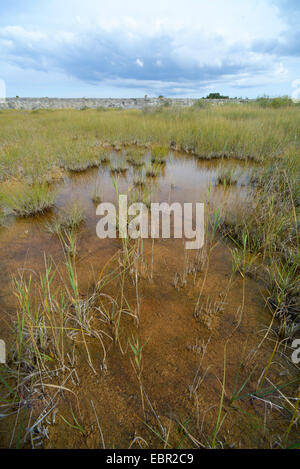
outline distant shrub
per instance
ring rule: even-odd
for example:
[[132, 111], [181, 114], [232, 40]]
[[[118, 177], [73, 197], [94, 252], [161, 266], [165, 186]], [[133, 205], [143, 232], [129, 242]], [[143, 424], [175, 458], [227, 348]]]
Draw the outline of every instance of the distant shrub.
[[280, 107], [289, 106], [293, 105], [293, 101], [287, 96], [281, 96], [283, 97], [278, 97], [271, 100], [271, 107], [276, 108]]
[[283, 96], [274, 98], [271, 98], [267, 96], [265, 96], [257, 98], [256, 102], [258, 103], [260, 107], [266, 108], [270, 107], [271, 108], [277, 108], [291, 106], [294, 104], [292, 100], [287, 96]]
[[262, 96], [264, 97], [260, 97], [256, 99], [257, 104], [259, 104], [259, 106], [264, 108], [268, 107], [270, 102], [270, 98], [266, 96]]
[[229, 99], [229, 96], [220, 95], [220, 93], [211, 93], [204, 99]]
[[194, 104], [193, 103], [193, 108], [203, 108], [207, 106], [207, 104], [204, 99], [205, 98], [201, 98], [201, 99], [196, 100]]

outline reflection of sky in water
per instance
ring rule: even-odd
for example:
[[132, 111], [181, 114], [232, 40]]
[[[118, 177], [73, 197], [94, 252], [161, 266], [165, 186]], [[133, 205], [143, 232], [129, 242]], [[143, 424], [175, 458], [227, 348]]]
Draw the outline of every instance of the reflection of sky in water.
[[[215, 186], [217, 178], [219, 163], [215, 162], [199, 161], [188, 157], [181, 158], [175, 157], [171, 157], [167, 165], [161, 167], [160, 176], [153, 180], [148, 180], [148, 184], [152, 184], [153, 188], [153, 201], [177, 201], [182, 203], [187, 202], [204, 202], [209, 198], [216, 201], [228, 200], [233, 202], [236, 198], [240, 199], [244, 199], [247, 194], [247, 189], [243, 186], [247, 181], [248, 167], [243, 164], [227, 161], [225, 165], [231, 165], [239, 176], [237, 185], [228, 187], [224, 190], [223, 185]], [[100, 191], [104, 196], [104, 201], [115, 201], [116, 195], [109, 168], [104, 167], [67, 178], [66, 183], [61, 191], [57, 203], [58, 207], [66, 204], [70, 201], [76, 201], [82, 204], [85, 209], [94, 211], [94, 206], [91, 202], [91, 195], [96, 185], [100, 187]], [[133, 181], [134, 175], [138, 171], [130, 166], [125, 175], [115, 175], [114, 178], [118, 186], [119, 193], [125, 193], [133, 188]], [[212, 188], [209, 195], [209, 186]]]

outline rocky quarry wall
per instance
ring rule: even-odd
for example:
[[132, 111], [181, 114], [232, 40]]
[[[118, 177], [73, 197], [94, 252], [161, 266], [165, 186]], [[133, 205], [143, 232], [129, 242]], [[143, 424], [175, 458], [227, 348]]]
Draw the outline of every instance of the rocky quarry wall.
[[[143, 109], [146, 107], [155, 107], [163, 105], [178, 106], [188, 107], [193, 105], [198, 99], [184, 98], [132, 98], [128, 99], [92, 98], [21, 98], [17, 97], [15, 98], [7, 98], [3, 100], [0, 100], [0, 109], [32, 110], [41, 109], [70, 109], [103, 108], [132, 109]], [[204, 101], [216, 105], [221, 105], [227, 102], [232, 102], [239, 103], [246, 102], [249, 100], [235, 99], [228, 99], [224, 100], [220, 99], [208, 99]]]

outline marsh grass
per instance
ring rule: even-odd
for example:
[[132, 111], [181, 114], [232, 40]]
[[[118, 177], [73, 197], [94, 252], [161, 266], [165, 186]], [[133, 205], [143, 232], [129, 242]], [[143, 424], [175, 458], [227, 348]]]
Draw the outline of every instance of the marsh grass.
[[56, 216], [54, 216], [47, 222], [45, 226], [48, 231], [53, 234], [58, 234], [65, 230], [74, 230], [78, 229], [85, 219], [82, 208], [76, 202], [67, 207], [61, 212]]
[[[57, 166], [61, 165], [72, 170], [84, 170], [100, 161], [99, 148], [99, 138], [111, 145], [117, 140], [122, 144], [136, 144], [145, 145], [155, 141], [157, 146], [170, 147], [187, 151], [197, 156], [211, 158], [215, 155], [251, 159], [262, 162], [266, 162], [289, 150], [294, 150], [299, 142], [298, 107], [293, 105], [277, 109], [271, 108], [262, 109], [256, 102], [242, 105], [208, 106], [202, 109], [186, 109], [171, 107], [145, 113], [137, 110], [108, 110], [101, 112], [94, 110], [83, 112], [71, 110], [44, 111], [38, 114], [22, 113], [15, 111], [4, 111], [0, 115], [0, 138], [3, 143], [0, 150], [0, 180], [15, 177], [23, 177], [30, 168], [34, 168], [35, 175], [51, 171]], [[165, 158], [165, 154], [158, 153], [158, 158]]]
[[116, 174], [125, 175], [128, 169], [128, 165], [124, 157], [122, 156], [116, 156], [110, 160], [110, 170], [112, 174]]
[[49, 233], [57, 235], [59, 238], [62, 246], [65, 253], [75, 257], [77, 253], [77, 235], [79, 227], [82, 225], [85, 219], [82, 208], [77, 204], [75, 203], [64, 209], [58, 216], [53, 217], [45, 224], [45, 228]]
[[6, 226], [5, 225], [5, 216], [2, 210], [0, 208], [0, 227]]
[[98, 167], [104, 161], [100, 158], [104, 158], [100, 153], [99, 157], [99, 151], [96, 146], [86, 142], [79, 141], [77, 144], [73, 142], [63, 149], [63, 152], [61, 157], [63, 168], [71, 172], [82, 172], [87, 170], [91, 168]]
[[14, 185], [10, 185], [0, 192], [0, 203], [4, 212], [14, 214], [21, 217], [27, 217], [43, 213], [54, 206], [56, 198], [56, 190], [52, 188], [46, 183], [35, 183], [31, 185], [19, 183]]
[[152, 164], [148, 164], [145, 169], [146, 173], [146, 177], [151, 178], [156, 178], [160, 175], [161, 169], [161, 164], [157, 163], [150, 163]]
[[100, 153], [99, 158], [99, 160], [100, 164], [104, 165], [108, 164], [111, 158], [111, 153], [108, 151], [103, 149]]
[[133, 184], [134, 186], [143, 188], [146, 185], [147, 181], [146, 172], [145, 168], [142, 168], [138, 167], [134, 174], [133, 179]]
[[[85, 334], [93, 334], [91, 330], [87, 328], [89, 321], [80, 308], [81, 315], [75, 320], [73, 311], [75, 302], [70, 302], [69, 291], [66, 284], [66, 291], [57, 291], [52, 287], [53, 280], [57, 272], [51, 265], [45, 262], [45, 275], [41, 275], [38, 283], [34, 282], [31, 275], [27, 278], [21, 276], [14, 281], [14, 289], [18, 302], [17, 317], [14, 324], [15, 339], [4, 374], [6, 379], [1, 376], [7, 390], [6, 401], [6, 412], [1, 418], [16, 414], [15, 427], [17, 434], [13, 431], [11, 438], [11, 446], [22, 447], [29, 436], [32, 448], [38, 446], [47, 435], [47, 426], [42, 425], [44, 421], [57, 405], [60, 391], [73, 392], [64, 385], [70, 378], [74, 384], [78, 384], [78, 378], [70, 352], [75, 335], [83, 328]], [[58, 390], [50, 399], [45, 399], [45, 388]], [[79, 430], [83, 431], [75, 417], [74, 421]], [[80, 305], [78, 296], [76, 296], [76, 308]], [[18, 414], [22, 414], [21, 420]], [[98, 338], [96, 331], [94, 335]]]
[[78, 251], [77, 246], [77, 232], [76, 228], [60, 228], [57, 234], [58, 234], [62, 247], [65, 253], [73, 258], [76, 256]]
[[134, 362], [132, 362], [133, 367], [134, 367], [139, 384], [140, 388], [141, 399], [143, 412], [145, 416], [145, 414], [144, 393], [142, 379], [143, 365], [143, 350], [147, 343], [149, 339], [143, 344], [140, 345], [139, 338], [137, 337], [132, 336], [131, 341], [130, 339], [129, 344], [131, 348], [134, 355]]
[[145, 150], [139, 149], [131, 149], [126, 151], [127, 161], [127, 163], [134, 167], [139, 168], [140, 168], [145, 165], [145, 161], [144, 158], [145, 154]]
[[[55, 272], [51, 265], [46, 265], [46, 272], [44, 277], [40, 276], [39, 295], [39, 300], [40, 304], [37, 309], [31, 302], [33, 294], [33, 284], [31, 275], [28, 280], [21, 276], [20, 279], [15, 279], [15, 293], [18, 300], [17, 328], [15, 354], [13, 356], [13, 360], [26, 372], [29, 370], [41, 370], [45, 373], [55, 358], [60, 367], [64, 368], [65, 364], [64, 357], [64, 348], [62, 332], [65, 324], [65, 305], [63, 296], [57, 300], [51, 290], [51, 286]], [[61, 313], [54, 317], [53, 312], [54, 308]]]
[[150, 208], [154, 192], [154, 186], [150, 184], [146, 177], [144, 177], [145, 171], [142, 176], [138, 176], [138, 178], [134, 179], [133, 183], [133, 187], [128, 193], [128, 203], [130, 204], [137, 203], [141, 203], [145, 204], [147, 208]]
[[300, 321], [299, 279], [299, 176], [300, 166], [298, 153], [293, 150], [273, 164], [268, 164], [253, 174], [249, 184], [255, 184], [255, 190], [252, 199], [244, 210], [235, 214], [225, 212], [222, 217], [221, 231], [234, 242], [236, 246], [232, 249], [233, 261], [233, 269], [239, 270], [242, 275], [257, 272], [264, 281], [269, 292], [268, 301], [272, 306], [278, 316], [284, 320], [288, 317], [293, 321]]
[[[269, 267], [268, 268], [268, 287], [269, 295], [268, 300], [275, 309], [278, 316], [282, 318], [284, 321], [289, 317], [293, 320], [297, 319], [299, 322], [300, 316], [300, 305], [299, 301], [300, 293], [300, 278], [299, 265], [296, 263], [289, 264], [279, 259], [271, 258]], [[283, 329], [287, 329], [286, 324]]]
[[228, 186], [237, 184], [238, 180], [238, 175], [236, 169], [235, 169], [231, 166], [226, 165], [222, 164], [218, 169], [217, 184], [221, 184], [225, 186]]
[[34, 281], [30, 274], [26, 279], [24, 275], [14, 279], [13, 287], [17, 300], [17, 314], [13, 321], [14, 336], [15, 340], [9, 352], [7, 364], [4, 368], [1, 381], [5, 381], [7, 393], [5, 398], [6, 404], [6, 410], [2, 418], [12, 415], [16, 415], [14, 429], [11, 435], [10, 447], [14, 446], [18, 448], [22, 447], [28, 437], [30, 438], [32, 447], [38, 446], [48, 433], [42, 422], [57, 404], [57, 394], [51, 397], [50, 401], [46, 399], [43, 389], [48, 386], [59, 389], [63, 388], [68, 391], [64, 386], [49, 384], [54, 376], [63, 377], [64, 373], [69, 373], [69, 378], [72, 372], [67, 355], [68, 347], [65, 340], [67, 305], [64, 294], [57, 295], [52, 286], [55, 270], [51, 265], [45, 264], [45, 274]]
[[104, 196], [103, 188], [100, 182], [97, 180], [94, 185], [93, 192], [92, 190], [91, 197], [92, 201], [96, 204], [98, 204], [103, 200]]
[[212, 449], [216, 448], [217, 441], [217, 437], [225, 418], [226, 418], [226, 414], [225, 412], [223, 418], [220, 417], [222, 417], [223, 405], [225, 395], [226, 375], [226, 363], [227, 359], [226, 346], [228, 344], [225, 344], [224, 351], [224, 365], [223, 374], [222, 387], [221, 391], [220, 402], [217, 417], [214, 429], [211, 438], [211, 445], [210, 445]]
[[291, 398], [289, 393], [293, 392], [293, 385], [299, 382], [299, 379], [288, 381], [283, 384], [279, 379], [279, 383], [274, 383], [268, 376], [271, 368], [274, 363], [274, 358], [277, 351], [280, 346], [279, 342], [275, 340], [275, 344], [271, 352], [270, 356], [266, 357], [266, 364], [258, 363], [255, 359], [255, 353], [245, 354], [246, 347], [244, 347], [239, 365], [235, 375], [234, 383], [229, 404], [236, 412], [244, 412], [241, 408], [241, 404], [249, 399], [256, 400], [264, 404], [265, 408], [275, 409], [283, 414], [288, 426], [287, 432], [283, 436], [281, 443], [278, 442], [280, 447], [286, 447], [287, 443], [287, 436], [290, 430], [295, 423], [295, 415], [299, 415], [299, 402], [298, 398]]
[[[82, 297], [79, 291], [75, 260], [66, 254], [66, 263], [67, 277], [62, 277], [57, 268], [45, 260], [45, 273], [38, 276], [32, 272], [27, 275], [23, 274], [13, 280], [13, 288], [17, 301], [17, 311], [12, 326], [14, 341], [8, 355], [7, 364], [0, 368], [1, 402], [4, 403], [1, 419], [15, 415], [15, 424], [11, 436], [11, 446], [22, 447], [29, 437], [32, 448], [38, 446], [47, 435], [47, 425], [42, 424], [56, 406], [61, 392], [69, 392], [75, 396], [74, 392], [66, 386], [67, 381], [71, 380], [73, 385], [79, 385], [79, 380], [75, 366], [76, 361], [74, 343], [81, 343], [86, 353], [87, 361], [94, 373], [96, 372], [90, 352], [88, 340], [95, 340], [100, 343], [103, 357], [102, 368], [106, 368], [106, 348], [104, 344], [104, 337], [110, 339], [108, 334], [94, 324], [95, 303], [97, 297], [95, 292], [87, 297]], [[74, 424], [63, 418], [66, 424], [83, 433], [85, 432], [71, 409]], [[57, 276], [61, 277], [62, 285], [58, 288], [53, 285]], [[102, 286], [106, 283], [105, 274], [101, 282]], [[49, 390], [46, 399], [45, 389]], [[51, 390], [57, 391], [49, 396]]]
[[169, 153], [169, 150], [167, 146], [161, 145], [159, 146], [154, 146], [151, 150], [151, 162], [156, 165], [163, 164], [167, 163], [166, 162], [166, 159]]
[[259, 259], [260, 253], [251, 251], [248, 247], [248, 239], [249, 235], [246, 228], [245, 228], [241, 235], [242, 239], [242, 245], [239, 245], [239, 243], [233, 239], [232, 240], [236, 246], [230, 249], [232, 257], [232, 270], [234, 275], [238, 271], [244, 279], [246, 274], [253, 273], [256, 271], [257, 265], [259, 265]]

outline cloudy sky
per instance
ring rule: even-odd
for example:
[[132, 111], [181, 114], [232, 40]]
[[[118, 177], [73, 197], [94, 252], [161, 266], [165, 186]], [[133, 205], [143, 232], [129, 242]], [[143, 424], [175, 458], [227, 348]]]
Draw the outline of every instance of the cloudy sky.
[[0, 0], [0, 79], [5, 80], [7, 96], [90, 97], [138, 97], [148, 95], [180, 96], [201, 97], [215, 91], [233, 96], [254, 97], [265, 94], [272, 96], [286, 94], [300, 96], [300, 0], [68, 0]]

